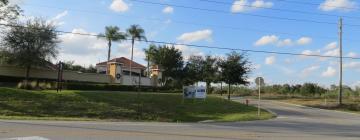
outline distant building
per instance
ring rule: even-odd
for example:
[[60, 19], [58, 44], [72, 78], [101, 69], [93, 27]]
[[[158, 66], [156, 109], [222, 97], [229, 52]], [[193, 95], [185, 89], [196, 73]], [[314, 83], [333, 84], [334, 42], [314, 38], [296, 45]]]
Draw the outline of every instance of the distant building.
[[[154, 86], [154, 81], [150, 79], [151, 78], [145, 76], [145, 73], [146, 67], [136, 62], [132, 61], [132, 70], [130, 71], [130, 64], [131, 60], [128, 59], [124, 57], [118, 57], [120, 58], [115, 58], [111, 60], [108, 63], [107, 61], [96, 64], [97, 73], [105, 74], [108, 73], [112, 78], [112, 83], [116, 83], [124, 85], [136, 85], [140, 84], [146, 86]], [[131, 71], [132, 75], [132, 78], [130, 78], [130, 73]]]

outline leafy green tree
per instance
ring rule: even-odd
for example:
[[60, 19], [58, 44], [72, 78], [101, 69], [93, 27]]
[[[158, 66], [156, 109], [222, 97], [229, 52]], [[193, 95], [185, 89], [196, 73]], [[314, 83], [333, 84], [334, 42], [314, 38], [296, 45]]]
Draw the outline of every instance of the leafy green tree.
[[145, 54], [146, 56], [145, 60], [147, 61], [147, 71], [148, 69], [147, 73], [149, 77], [150, 75], [149, 76], [150, 72], [150, 65], [153, 65], [154, 63], [154, 58], [156, 54], [156, 45], [152, 44], [151, 43], [147, 49], [144, 49]]
[[0, 21], [12, 21], [16, 19], [20, 14], [22, 12], [19, 6], [15, 5], [10, 5], [8, 0], [0, 0]]
[[184, 74], [183, 81], [185, 85], [192, 85], [202, 80], [203, 68], [203, 61], [204, 61], [202, 56], [197, 56], [193, 55], [192, 57], [191, 55], [185, 66], [183, 70]]
[[4, 48], [3, 48], [5, 55], [5, 59], [7, 63], [16, 65], [21, 66], [26, 68], [25, 79], [25, 86], [29, 78], [30, 70], [33, 67], [38, 67], [45, 66], [52, 58], [56, 58], [58, 51], [57, 43], [59, 43], [58, 38], [56, 31], [56, 27], [52, 24], [48, 24], [45, 20], [39, 19], [30, 20], [25, 23], [18, 23], [17, 26], [13, 26], [6, 34], [3, 39], [3, 44]]
[[132, 49], [131, 54], [130, 71], [130, 77], [132, 80], [132, 72], [131, 74], [132, 69], [133, 53], [134, 46], [135, 40], [146, 40], [145, 34], [145, 30], [138, 25], [131, 25], [130, 28], [127, 29], [127, 34], [131, 37]]
[[[116, 26], [106, 26], [105, 29], [105, 34], [99, 34], [99, 37], [105, 37], [108, 42], [108, 50], [107, 61], [110, 61], [111, 54], [111, 50], [112, 42], [115, 41], [121, 41], [126, 39], [126, 34], [120, 32], [120, 28]], [[108, 73], [108, 70], [107, 71]]]
[[227, 55], [227, 59], [220, 62], [219, 61], [219, 66], [222, 70], [222, 72], [221, 72], [223, 76], [224, 82], [228, 84], [228, 98], [230, 101], [231, 85], [247, 85], [248, 83], [247, 78], [248, 80], [248, 74], [251, 72], [250, 63], [244, 54], [240, 54], [234, 51], [228, 54]]
[[209, 56], [205, 56], [205, 58], [203, 62], [202, 69], [203, 69], [202, 80], [203, 81], [206, 83], [206, 90], [210, 92], [211, 87], [211, 83], [217, 82], [216, 81], [217, 73], [219, 69], [218, 68], [217, 62], [217, 58], [213, 57], [208, 55]]
[[156, 53], [154, 56], [154, 64], [158, 65], [162, 72], [162, 77], [160, 80], [162, 86], [165, 86], [169, 84], [169, 81], [177, 80], [178, 82], [181, 78], [181, 73], [183, 68], [184, 60], [183, 62], [182, 52], [174, 47], [175, 46], [168, 46], [164, 45], [162, 46], [158, 46], [156, 49]]
[[92, 65], [91, 65], [87, 68], [83, 66], [79, 65], [75, 65], [74, 62], [75, 61], [66, 61], [64, 62], [63, 63], [63, 69], [65, 70], [74, 71], [86, 73], [95, 73], [97, 72], [96, 68]]

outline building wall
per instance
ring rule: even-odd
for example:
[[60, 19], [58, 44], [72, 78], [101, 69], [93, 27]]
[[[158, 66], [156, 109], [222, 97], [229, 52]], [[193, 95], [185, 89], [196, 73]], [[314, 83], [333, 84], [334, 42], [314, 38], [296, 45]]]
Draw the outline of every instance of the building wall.
[[[63, 80], [79, 81], [83, 82], [87, 82], [106, 83], [110, 83], [111, 79], [109, 75], [101, 74], [85, 73], [81, 73], [70, 71], [64, 71], [63, 74]], [[53, 79], [56, 80], [57, 78], [57, 72], [56, 70], [38, 69], [31, 69], [30, 72], [30, 77], [33, 78]], [[10, 66], [0, 66], [0, 75], [5, 76], [20, 77], [24, 77], [25, 75], [25, 69], [20, 67]]]
[[[132, 80], [133, 79], [132, 81], [131, 79], [130, 76], [126, 75], [123, 75], [121, 79], [121, 84], [124, 85], [138, 85], [139, 83], [139, 77], [137, 76], [132, 76]], [[147, 77], [141, 77], [140, 82], [142, 86], [153, 86], [151, 79]], [[133, 82], [134, 83], [130, 82], [133, 81]]]

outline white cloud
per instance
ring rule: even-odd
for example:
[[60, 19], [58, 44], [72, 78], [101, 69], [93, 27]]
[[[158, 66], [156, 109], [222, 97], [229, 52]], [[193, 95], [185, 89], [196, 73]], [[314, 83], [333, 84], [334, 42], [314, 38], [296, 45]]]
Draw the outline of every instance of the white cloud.
[[[123, 42], [125, 43], [117, 44], [119, 45], [114, 47], [117, 47], [117, 51], [115, 53], [117, 58], [118, 57], [125, 57], [129, 59], [131, 59], [131, 50], [132, 44], [129, 42]], [[140, 60], [145, 58], [145, 54], [143, 50], [142, 52], [142, 49], [138, 47], [139, 42], [138, 44], [138, 42], [134, 44], [134, 51], [133, 55], [134, 57], [134, 61], [139, 60], [140, 58]]]
[[164, 8], [162, 12], [166, 14], [170, 14], [174, 12], [174, 8], [170, 6], [168, 6]]
[[235, 13], [251, 11], [256, 10], [260, 8], [271, 8], [274, 4], [272, 2], [268, 2], [263, 0], [237, 0], [236, 2], [235, 0], [231, 8], [231, 12]]
[[328, 44], [324, 47], [324, 50], [331, 50], [337, 48], [337, 42], [332, 42]]
[[262, 37], [253, 44], [256, 46], [262, 46], [271, 45], [275, 45], [279, 47], [290, 46], [298, 45], [299, 46], [307, 45], [311, 43], [312, 42], [312, 38], [308, 37], [302, 37], [297, 40], [298, 41], [292, 41], [294, 40], [287, 38], [289, 39], [279, 39], [281, 38], [275, 35], [267, 35]]
[[301, 58], [305, 58], [314, 57], [311, 55], [320, 55], [321, 51], [320, 50], [314, 51], [309, 50], [304, 50], [301, 54], [305, 56], [301, 56]]
[[[98, 39], [97, 37], [93, 36], [81, 36], [73, 34], [65, 34], [60, 36], [59, 37], [61, 41], [62, 41], [59, 46], [60, 46], [60, 54], [59, 59], [63, 61], [65, 60], [69, 61], [70, 60], [75, 60], [75, 64], [87, 65], [96, 63], [100, 60], [104, 60], [106, 58], [107, 54], [107, 42], [104, 40]], [[78, 28], [80, 29], [73, 29], [72, 33], [97, 34], [95, 33], [87, 32], [86, 30], [82, 29]]]
[[68, 11], [66, 10], [58, 14], [53, 18], [52, 18], [46, 22], [51, 23], [56, 26], [60, 26], [65, 24], [65, 22], [60, 20], [62, 19], [62, 18], [68, 15]]
[[311, 43], [312, 42], [312, 38], [308, 37], [301, 37], [301, 38], [297, 40], [297, 44], [300, 45], [307, 45]]
[[290, 39], [286, 39], [282, 40], [279, 40], [277, 44], [277, 46], [281, 47], [286, 46], [293, 46], [294, 44], [292, 40]]
[[325, 0], [324, 2], [320, 4], [319, 9], [325, 11], [332, 11], [336, 10], [341, 11], [350, 11], [357, 7], [357, 5], [356, 1], [350, 0]]
[[302, 77], [306, 77], [313, 73], [315, 71], [319, 69], [321, 67], [319, 66], [316, 65], [308, 67], [303, 70], [302, 69], [301, 75]]
[[259, 40], [258, 39], [254, 45], [256, 46], [260, 46], [271, 45], [275, 44], [279, 41], [279, 37], [275, 35], [269, 35], [261, 37]]
[[25, 0], [9, 0], [9, 3], [12, 4], [18, 4], [16, 5], [24, 3]]
[[267, 65], [271, 65], [275, 64], [276, 60], [276, 57], [274, 56], [268, 56], [270, 57], [266, 57], [265, 60], [265, 64]]
[[184, 45], [175, 45], [175, 48], [180, 50], [181, 51], [183, 56], [185, 60], [187, 60], [191, 57], [190, 56], [194, 55], [199, 56], [205, 56], [205, 54], [200, 50], [196, 48], [192, 48]]
[[328, 69], [322, 73], [322, 76], [325, 77], [331, 77], [335, 76], [337, 71], [336, 72], [336, 68], [335, 70], [334, 68], [330, 66], [331, 67], [326, 68]]
[[[58, 59], [62, 61], [75, 61], [76, 64], [83, 65], [87, 66], [91, 64], [94, 65], [99, 62], [105, 61], [107, 58], [107, 54], [108, 48], [106, 39], [98, 38], [95, 36], [82, 36], [74, 34], [65, 34], [58, 37], [62, 41], [59, 45], [60, 49], [60, 53]], [[130, 59], [131, 49], [131, 43], [128, 42], [120, 43], [113, 42], [112, 49], [111, 58], [120, 57], [126, 57]], [[138, 62], [143, 62], [145, 55], [141, 48], [138, 47], [137, 42], [134, 47], [134, 60]], [[73, 29], [73, 33], [96, 34], [98, 33], [89, 32], [83, 29], [79, 28], [77, 29]]]
[[342, 66], [346, 69], [351, 69], [355, 70], [360, 71], [360, 62], [356, 62], [354, 61], [352, 62], [346, 63]]
[[252, 66], [254, 67], [253, 68], [256, 70], [260, 69], [262, 67], [261, 64], [256, 64]]
[[110, 9], [116, 12], [124, 12], [128, 10], [129, 8], [128, 4], [126, 3], [122, 0], [113, 0], [112, 4], [110, 5]]
[[212, 30], [208, 29], [204, 30], [201, 30], [193, 32], [185, 33], [178, 37], [177, 40], [184, 42], [191, 43], [189, 42], [194, 42], [203, 40], [210, 41], [212, 40], [212, 34], [213, 34]]
[[352, 89], [360, 88], [360, 81], [355, 81], [357, 82], [354, 82], [350, 84], [349, 84]]
[[358, 57], [358, 54], [353, 52], [350, 52], [345, 56], [350, 57]]
[[331, 50], [325, 52], [324, 55], [327, 56], [334, 56], [335, 57], [340, 56], [340, 49], [338, 48]]

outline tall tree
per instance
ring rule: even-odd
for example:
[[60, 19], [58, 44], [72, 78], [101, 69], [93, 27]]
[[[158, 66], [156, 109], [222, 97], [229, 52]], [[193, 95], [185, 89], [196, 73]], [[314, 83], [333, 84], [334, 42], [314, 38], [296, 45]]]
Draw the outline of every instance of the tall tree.
[[167, 85], [169, 80], [173, 79], [174, 80], [179, 80], [180, 77], [181, 79], [181, 72], [183, 68], [184, 60], [183, 62], [182, 52], [174, 47], [175, 46], [168, 46], [164, 45], [162, 46], [158, 46], [156, 49], [156, 53], [154, 56], [154, 64], [158, 65], [162, 72], [162, 77], [160, 80], [162, 86], [163, 86]]
[[217, 62], [217, 58], [213, 57], [208, 55], [209, 56], [205, 56], [205, 58], [203, 62], [202, 68], [203, 70], [202, 79], [206, 84], [206, 90], [210, 92], [211, 87], [211, 83], [217, 82], [216, 81], [218, 69]]
[[30, 20], [25, 23], [19, 23], [11, 28], [6, 34], [3, 39], [3, 48], [5, 55], [5, 59], [7, 63], [25, 67], [26, 68], [25, 77], [25, 83], [26, 87], [28, 82], [30, 71], [31, 67], [38, 67], [45, 66], [51, 58], [56, 58], [58, 51], [57, 43], [59, 43], [58, 38], [56, 31], [56, 27], [52, 24], [48, 24], [45, 20], [39, 19], [33, 19], [35, 20]]
[[135, 40], [146, 40], [145, 33], [144, 29], [143, 29], [138, 25], [131, 25], [129, 29], [127, 29], [127, 33], [131, 38], [132, 47], [131, 51], [131, 55], [130, 70], [130, 78], [132, 81], [132, 68], [133, 56], [133, 52]]
[[156, 46], [155, 44], [151, 44], [150, 43], [149, 48], [145, 49], [144, 50], [146, 56], [145, 60], [147, 61], [147, 75], [149, 78], [150, 74], [150, 65], [153, 65], [154, 63], [154, 58], [156, 54]]
[[189, 57], [189, 59], [186, 64], [183, 70], [184, 72], [184, 76], [183, 81], [185, 85], [192, 85], [202, 80], [204, 59], [202, 58], [204, 57], [200, 56], [193, 55]]
[[18, 17], [22, 11], [21, 10], [19, 6], [10, 4], [8, 0], [0, 0], [0, 21], [12, 21]]
[[[107, 60], [109, 63], [111, 55], [111, 51], [112, 41], [121, 41], [126, 39], [126, 34], [120, 32], [120, 28], [116, 26], [106, 26], [105, 29], [105, 34], [100, 34], [99, 37], [105, 37], [108, 42], [108, 51]], [[108, 66], [107, 68], [107, 75], [108, 73]]]
[[250, 63], [244, 54], [240, 54], [234, 51], [228, 54], [227, 55], [227, 59], [220, 62], [219, 61], [219, 66], [222, 70], [222, 72], [221, 73], [224, 80], [224, 82], [228, 84], [228, 99], [230, 100], [231, 85], [237, 85], [241, 84], [244, 85], [248, 84], [247, 78], [248, 80], [248, 74], [251, 72]]

